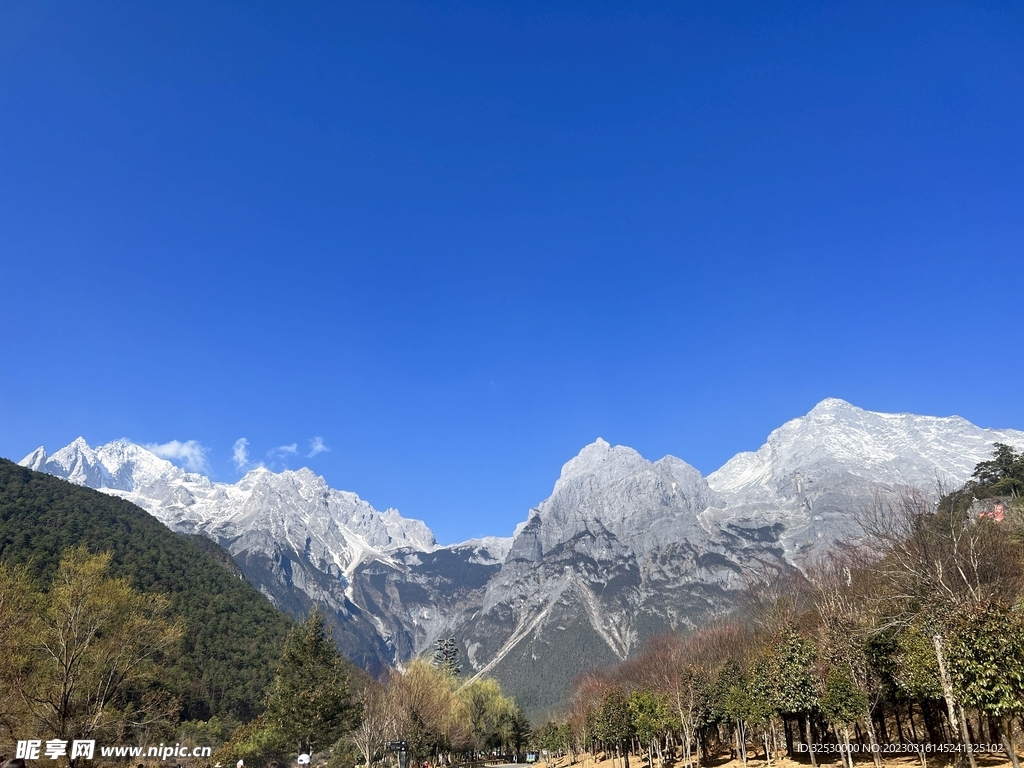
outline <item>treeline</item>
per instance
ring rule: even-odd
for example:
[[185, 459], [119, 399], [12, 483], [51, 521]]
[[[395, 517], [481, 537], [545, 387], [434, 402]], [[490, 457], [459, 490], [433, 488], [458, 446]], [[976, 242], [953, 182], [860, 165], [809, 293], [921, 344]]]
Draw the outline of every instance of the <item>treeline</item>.
[[933, 503], [915, 492], [878, 500], [862, 514], [863, 538], [809, 564], [803, 573], [763, 573], [750, 588], [745, 605], [735, 618], [685, 635], [654, 637], [636, 658], [577, 679], [566, 716], [537, 730], [534, 741], [552, 754], [602, 752], [615, 758], [638, 754], [649, 764], [677, 754], [688, 768], [727, 754], [745, 763], [756, 756], [769, 764], [779, 756], [805, 754], [817, 766], [816, 744], [852, 767], [854, 754], [870, 755], [880, 767], [883, 755], [915, 754], [923, 767], [940, 754], [976, 766], [975, 754], [963, 745], [999, 745], [1017, 768], [1016, 737], [1024, 710], [1024, 455], [998, 444], [993, 459], [979, 464], [970, 483]]

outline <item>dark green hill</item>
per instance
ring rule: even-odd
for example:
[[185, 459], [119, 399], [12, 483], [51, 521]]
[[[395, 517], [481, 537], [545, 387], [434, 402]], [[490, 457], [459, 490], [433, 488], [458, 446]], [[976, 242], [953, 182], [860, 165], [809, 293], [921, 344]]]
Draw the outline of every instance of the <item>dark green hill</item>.
[[187, 627], [182, 654], [167, 683], [183, 702], [182, 719], [207, 719], [215, 714], [247, 720], [259, 711], [286, 634], [293, 622], [271, 604], [243, 578], [228, 554], [212, 542], [177, 535], [145, 511], [128, 502], [0, 459], [0, 559], [9, 565], [26, 567], [34, 580], [44, 588], [49, 584], [64, 550], [82, 544], [94, 553], [112, 551], [111, 574], [127, 577], [138, 591], [166, 593]]

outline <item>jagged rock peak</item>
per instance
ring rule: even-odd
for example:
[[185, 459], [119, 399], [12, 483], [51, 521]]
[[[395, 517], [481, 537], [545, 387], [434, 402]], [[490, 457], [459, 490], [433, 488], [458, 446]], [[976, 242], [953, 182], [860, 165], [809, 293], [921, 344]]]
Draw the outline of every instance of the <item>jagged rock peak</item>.
[[563, 465], [556, 488], [584, 475], [600, 475], [606, 482], [627, 475], [648, 462], [635, 450], [627, 446], [612, 446], [599, 436], [595, 441], [584, 447], [576, 456]]
[[433, 534], [423, 521], [404, 518], [395, 509], [380, 513], [354, 493], [330, 488], [324, 478], [307, 468], [275, 472], [261, 465], [250, 470], [234, 484], [215, 483], [202, 474], [186, 472], [146, 448], [122, 439], [92, 449], [82, 437], [48, 457], [43, 447], [27, 455], [19, 464], [95, 489], [122, 496], [144, 508], [174, 530], [203, 533], [217, 540], [233, 540], [242, 533], [252, 537], [256, 530], [270, 539], [287, 538], [319, 540], [334, 562], [352, 565], [366, 556], [374, 557], [391, 550], [406, 547], [428, 551], [437, 547]]
[[45, 464], [48, 458], [44, 447], [40, 446], [20, 461], [20, 465], [39, 472]]

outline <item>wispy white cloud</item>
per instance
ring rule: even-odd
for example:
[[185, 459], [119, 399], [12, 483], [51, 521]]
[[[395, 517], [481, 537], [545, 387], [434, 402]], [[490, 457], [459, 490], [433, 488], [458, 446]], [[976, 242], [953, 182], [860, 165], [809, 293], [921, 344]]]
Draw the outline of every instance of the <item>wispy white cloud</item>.
[[237, 469], [242, 470], [249, 464], [248, 449], [249, 441], [243, 437], [235, 441], [233, 448], [233, 454], [232, 459]]
[[289, 445], [284, 445], [273, 448], [268, 451], [267, 455], [271, 457], [284, 457], [297, 454], [297, 442]]
[[143, 447], [160, 457], [167, 459], [181, 462], [188, 471], [195, 472], [209, 472], [209, 466], [207, 460], [207, 449], [197, 441], [189, 440], [184, 442], [173, 440], [163, 444], [150, 443]]
[[311, 458], [323, 452], [330, 452], [331, 449], [326, 445], [322, 437], [316, 436], [310, 440], [310, 451], [307, 455], [307, 458]]

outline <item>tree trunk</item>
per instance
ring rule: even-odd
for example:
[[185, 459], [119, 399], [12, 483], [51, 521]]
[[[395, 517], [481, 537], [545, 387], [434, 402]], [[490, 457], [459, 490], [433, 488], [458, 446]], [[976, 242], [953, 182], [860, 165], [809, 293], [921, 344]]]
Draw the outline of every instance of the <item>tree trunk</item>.
[[880, 701], [877, 705], [877, 728], [876, 732], [879, 743], [889, 743], [890, 741], [886, 718], [886, 712], [883, 704]]
[[804, 716], [805, 732], [810, 760], [812, 765], [816, 768], [818, 765], [814, 751], [811, 729], [810, 716], [809, 714]]
[[871, 712], [870, 710], [866, 713], [865, 720], [865, 724], [873, 760], [876, 768], [882, 768], [882, 763], [879, 745]]
[[1013, 727], [1013, 721], [1012, 717], [1003, 717], [999, 723], [1000, 738], [1007, 755], [1012, 764], [1013, 768], [1020, 768], [1020, 763], [1016, 753], [1014, 740]]
[[[953, 733], [958, 735], [962, 747], [970, 741], [966, 729], [966, 725], [962, 719], [957, 717], [955, 700], [946, 664], [943, 645], [943, 639], [940, 634], [935, 634], [932, 639], [940, 675], [940, 679], [950, 724]], [[973, 752], [967, 752], [971, 768], [977, 768]], [[963, 764], [963, 752], [959, 752], [958, 764]]]
[[977, 768], [976, 757], [972, 749], [968, 748], [975, 742], [970, 732], [970, 725], [966, 711], [957, 704], [958, 709], [959, 719], [961, 726], [961, 738], [964, 744], [968, 746], [967, 757], [971, 768]]

